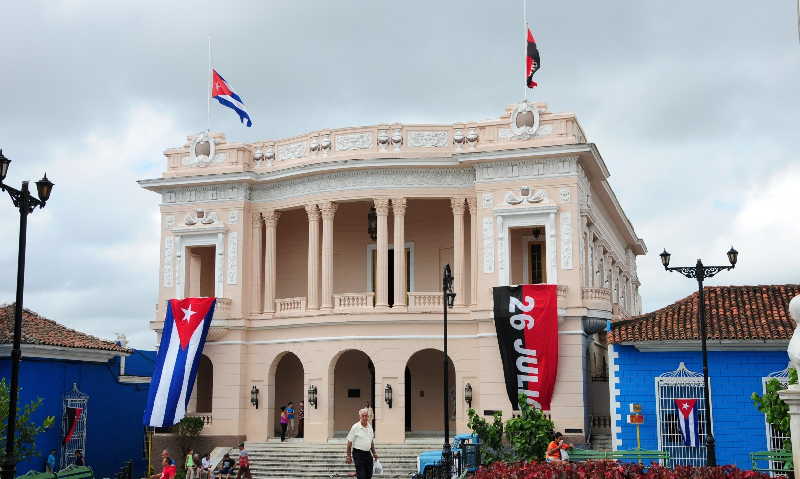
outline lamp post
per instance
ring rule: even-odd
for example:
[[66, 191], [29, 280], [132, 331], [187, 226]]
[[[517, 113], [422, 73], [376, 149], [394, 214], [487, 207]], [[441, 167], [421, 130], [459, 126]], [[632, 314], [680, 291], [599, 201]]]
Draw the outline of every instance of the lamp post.
[[11, 161], [4, 156], [0, 149], [0, 191], [7, 191], [14, 205], [20, 211], [20, 221], [18, 255], [18, 264], [16, 290], [16, 299], [14, 315], [14, 329], [11, 356], [11, 378], [9, 398], [5, 460], [2, 466], [2, 479], [13, 479], [15, 475], [15, 459], [14, 442], [16, 430], [17, 409], [19, 382], [19, 371], [21, 356], [21, 338], [26, 240], [27, 216], [34, 211], [36, 207], [43, 208], [48, 200], [54, 184], [48, 180], [45, 173], [43, 178], [36, 182], [38, 200], [30, 194], [28, 181], [22, 181], [21, 191], [9, 186], [4, 183]]
[[707, 466], [716, 466], [715, 442], [712, 432], [712, 415], [709, 390], [708, 362], [704, 298], [703, 281], [716, 275], [719, 271], [734, 269], [738, 259], [738, 252], [732, 246], [727, 254], [731, 266], [705, 266], [699, 258], [694, 267], [669, 267], [671, 254], [664, 250], [660, 255], [662, 263], [666, 271], [676, 271], [688, 278], [696, 278], [698, 285], [698, 307], [703, 365], [705, 416]]
[[443, 359], [443, 393], [444, 415], [444, 430], [443, 461], [446, 477], [450, 477], [453, 461], [451, 447], [449, 441], [449, 376], [447, 342], [447, 321], [448, 309], [453, 307], [455, 295], [452, 288], [453, 282], [453, 278], [450, 265], [446, 264], [443, 271], [442, 285], [443, 301], [443, 348], [444, 352]]

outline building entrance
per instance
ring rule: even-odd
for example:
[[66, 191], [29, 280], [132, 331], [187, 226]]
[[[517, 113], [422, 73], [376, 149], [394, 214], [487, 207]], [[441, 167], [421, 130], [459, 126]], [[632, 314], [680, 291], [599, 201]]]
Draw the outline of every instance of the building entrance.
[[[286, 407], [291, 401], [295, 410], [297, 410], [298, 403], [303, 400], [304, 384], [304, 369], [301, 362], [297, 356], [290, 352], [286, 352], [280, 360], [276, 368], [274, 381], [275, 387], [274, 400], [272, 404], [272, 413], [274, 427], [272, 433], [275, 437], [280, 437], [280, 420], [281, 406]], [[287, 437], [300, 437], [299, 424], [296, 419], [294, 429], [289, 428], [287, 431]]]
[[[333, 388], [334, 395], [332, 406], [334, 437], [344, 437], [353, 424], [358, 421], [358, 410], [368, 406], [374, 409], [375, 397], [375, 369], [371, 360], [363, 351], [349, 350], [341, 354], [337, 361], [334, 369]], [[375, 422], [373, 417], [373, 429], [375, 426]]]
[[[443, 352], [435, 349], [426, 349], [417, 352], [408, 360], [405, 376], [405, 421], [407, 436], [434, 436], [443, 434]], [[452, 360], [448, 357], [448, 395], [450, 418], [450, 430], [455, 432], [455, 370]]]

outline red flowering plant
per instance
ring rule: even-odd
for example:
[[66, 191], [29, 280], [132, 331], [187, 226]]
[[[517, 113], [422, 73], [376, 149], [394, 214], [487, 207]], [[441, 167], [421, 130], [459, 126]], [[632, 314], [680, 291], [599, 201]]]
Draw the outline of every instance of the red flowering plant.
[[607, 461], [588, 461], [577, 463], [548, 463], [544, 462], [510, 463], [496, 462], [489, 466], [482, 467], [474, 474], [473, 479], [592, 479], [596, 478], [609, 479], [770, 479], [769, 475], [753, 471], [745, 471], [732, 466], [706, 467], [697, 467], [681, 466], [671, 469], [657, 464], [645, 465], [634, 463], [622, 463]]

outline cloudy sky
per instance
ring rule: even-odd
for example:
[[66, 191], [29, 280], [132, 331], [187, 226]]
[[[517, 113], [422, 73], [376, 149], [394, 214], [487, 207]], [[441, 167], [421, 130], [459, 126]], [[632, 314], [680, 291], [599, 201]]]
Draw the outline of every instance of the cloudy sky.
[[[8, 3], [0, 17], [0, 90], [0, 147], [13, 162], [7, 183], [37, 179], [45, 172], [56, 184], [50, 205], [29, 217], [25, 306], [71, 327], [109, 338], [124, 332], [136, 347], [155, 346], [147, 322], [153, 317], [158, 269], [158, 196], [140, 189], [135, 180], [159, 176], [165, 164], [161, 152], [206, 127], [207, 35], [213, 35], [215, 66], [247, 100], [255, 125], [243, 129], [235, 116], [212, 104], [212, 127], [235, 141], [280, 138], [319, 129], [388, 122], [450, 122], [495, 118], [523, 95], [521, 1], [306, 1], [201, 2], [48, 0]], [[708, 264], [726, 264], [725, 251], [733, 244], [740, 252], [740, 266], [713, 279], [708, 284], [760, 284], [800, 282], [800, 208], [800, 57], [796, 0], [748, 1], [529, 0], [528, 15], [543, 59], [534, 99], [547, 102], [552, 111], [576, 112], [590, 140], [597, 144], [611, 172], [611, 186], [651, 253], [638, 259], [645, 310], [662, 307], [694, 291], [696, 283], [662, 270], [657, 255], [664, 246], [673, 253], [673, 263], [691, 265], [699, 256]], [[0, 201], [0, 303], [14, 300], [18, 215], [7, 198]]]

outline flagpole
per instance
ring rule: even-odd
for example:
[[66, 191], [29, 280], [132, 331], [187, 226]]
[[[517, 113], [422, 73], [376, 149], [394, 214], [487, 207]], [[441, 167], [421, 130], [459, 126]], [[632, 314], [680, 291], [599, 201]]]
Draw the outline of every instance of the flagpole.
[[208, 39], [208, 87], [206, 95], [207, 97], [207, 132], [210, 133], [210, 127], [211, 95], [213, 78], [212, 65], [212, 52], [211, 37], [209, 34]]
[[[524, 46], [524, 53], [523, 58], [527, 58], [527, 0], [522, 0], [523, 6], [523, 38], [526, 40], [523, 42]], [[527, 60], [523, 65], [523, 79], [524, 97], [524, 101], [527, 102], [528, 97], [527, 72]]]

